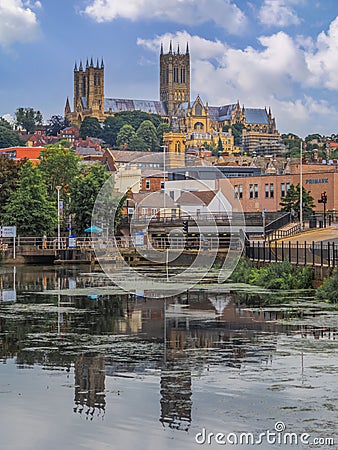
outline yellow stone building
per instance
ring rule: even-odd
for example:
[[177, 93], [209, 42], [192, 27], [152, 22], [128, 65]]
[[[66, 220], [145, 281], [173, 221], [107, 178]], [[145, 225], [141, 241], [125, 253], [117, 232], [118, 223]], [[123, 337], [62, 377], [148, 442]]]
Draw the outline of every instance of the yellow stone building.
[[[185, 150], [192, 148], [200, 148], [207, 145], [213, 148], [217, 148], [221, 139], [223, 151], [231, 154], [235, 149], [231, 128], [237, 124], [243, 125], [241, 151], [248, 152], [265, 153], [279, 151], [283, 145], [270, 109], [241, 107], [239, 102], [221, 106], [210, 106], [202, 101], [199, 95], [193, 102], [190, 97], [190, 53], [188, 43], [184, 53], [180, 53], [180, 47], [174, 52], [170, 41], [169, 52], [165, 53], [161, 44], [159, 81], [160, 87], [160, 100], [143, 100], [108, 98], [104, 96], [104, 63], [99, 61], [94, 65], [92, 60], [83, 67], [82, 62], [74, 67], [74, 84], [73, 111], [67, 98], [64, 115], [74, 125], [80, 126], [85, 117], [95, 117], [102, 122], [108, 117], [122, 111], [133, 111], [137, 110], [159, 115], [171, 125], [171, 133], [163, 137], [169, 150], [177, 154], [184, 154]], [[178, 142], [181, 148], [177, 152]]]

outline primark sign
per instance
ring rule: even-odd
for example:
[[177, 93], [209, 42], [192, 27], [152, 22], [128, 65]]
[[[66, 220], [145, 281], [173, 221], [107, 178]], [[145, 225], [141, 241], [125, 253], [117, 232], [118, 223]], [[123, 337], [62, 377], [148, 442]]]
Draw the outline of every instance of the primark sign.
[[328, 178], [317, 178], [313, 179], [306, 179], [306, 184], [324, 184], [328, 183]]

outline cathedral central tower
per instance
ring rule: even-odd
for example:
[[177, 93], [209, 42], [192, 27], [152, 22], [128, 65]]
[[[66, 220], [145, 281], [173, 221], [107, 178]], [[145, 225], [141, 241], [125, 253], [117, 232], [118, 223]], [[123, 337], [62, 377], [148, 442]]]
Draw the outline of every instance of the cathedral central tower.
[[187, 44], [185, 53], [181, 53], [178, 45], [176, 54], [172, 49], [172, 42], [170, 42], [169, 52], [164, 54], [163, 49], [163, 45], [161, 45], [160, 61], [160, 100], [166, 104], [168, 111], [168, 117], [176, 116], [178, 107], [181, 103], [190, 102], [190, 59], [189, 46]]

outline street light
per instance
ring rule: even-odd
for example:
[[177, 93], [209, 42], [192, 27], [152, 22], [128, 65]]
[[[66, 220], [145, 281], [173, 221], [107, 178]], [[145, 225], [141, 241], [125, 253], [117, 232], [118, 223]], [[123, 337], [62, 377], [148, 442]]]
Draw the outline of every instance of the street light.
[[164, 145], [162, 145], [164, 158], [163, 172], [164, 177], [163, 178], [163, 187], [164, 193], [163, 204], [164, 216], [164, 220], [165, 222], [166, 210], [166, 189], [165, 185], [166, 179], [166, 148], [168, 148], [168, 146]]
[[60, 249], [60, 191], [62, 187], [63, 186], [56, 186], [57, 192], [57, 247], [59, 251]]

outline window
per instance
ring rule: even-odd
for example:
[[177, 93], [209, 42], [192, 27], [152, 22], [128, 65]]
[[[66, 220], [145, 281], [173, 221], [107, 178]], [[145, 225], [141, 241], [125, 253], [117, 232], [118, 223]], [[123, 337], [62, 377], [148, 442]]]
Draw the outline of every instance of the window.
[[274, 185], [272, 182], [270, 185], [270, 198], [274, 198]]
[[179, 70], [178, 72], [178, 67], [174, 67], [173, 72], [173, 81], [174, 83], [178, 83], [180, 81], [178, 80], [178, 76]]
[[181, 68], [181, 83], [185, 83], [186, 81], [186, 73], [185, 68]]
[[281, 183], [281, 198], [285, 197], [285, 183]]
[[150, 190], [150, 180], [148, 179], [146, 179], [146, 190]]
[[147, 216], [148, 212], [148, 208], [142, 208], [142, 216]]
[[254, 198], [258, 198], [258, 184], [255, 184], [254, 187]]
[[269, 198], [269, 184], [265, 184], [265, 198]]
[[237, 199], [238, 199], [239, 195], [238, 189], [238, 185], [235, 185], [234, 188], [234, 198]]
[[195, 112], [196, 116], [201, 116], [202, 114], [202, 107], [200, 103], [198, 103], [195, 108]]
[[290, 182], [287, 182], [286, 185], [286, 191], [287, 193], [290, 188]]
[[243, 186], [241, 185], [239, 185], [239, 199], [242, 199], [243, 197]]
[[249, 189], [249, 198], [252, 199], [253, 197], [253, 192], [254, 194], [253, 189], [253, 184], [250, 184]]
[[152, 208], [151, 211], [151, 215], [154, 216], [157, 214], [158, 210], [157, 208]]
[[164, 189], [164, 181], [162, 180], [161, 182], [160, 189]]

